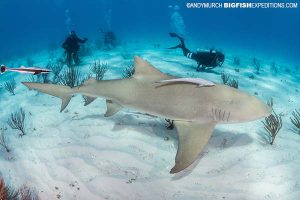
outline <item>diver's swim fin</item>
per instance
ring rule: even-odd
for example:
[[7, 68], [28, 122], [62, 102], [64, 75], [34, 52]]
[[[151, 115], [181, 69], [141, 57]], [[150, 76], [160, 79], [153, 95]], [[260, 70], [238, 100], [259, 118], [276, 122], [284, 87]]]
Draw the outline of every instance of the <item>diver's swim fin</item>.
[[175, 33], [170, 33], [168, 34], [172, 37], [180, 37]]
[[182, 44], [180, 44], [176, 45], [177, 46], [166, 48], [169, 49], [173, 49], [182, 48]]
[[170, 33], [168, 34], [172, 37], [176, 37], [183, 41], [184, 39], [177, 34], [175, 33]]

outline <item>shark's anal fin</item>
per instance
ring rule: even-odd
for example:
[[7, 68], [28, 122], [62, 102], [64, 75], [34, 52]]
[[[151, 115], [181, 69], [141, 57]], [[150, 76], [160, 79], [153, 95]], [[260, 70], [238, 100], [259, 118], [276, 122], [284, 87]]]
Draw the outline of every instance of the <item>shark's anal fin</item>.
[[85, 96], [84, 94], [85, 103], [84, 106], [86, 106], [93, 102], [96, 98], [96, 97]]
[[122, 106], [121, 105], [114, 102], [110, 100], [106, 100], [107, 110], [105, 114], [104, 115], [105, 117], [109, 117], [113, 115], [122, 109]]
[[192, 164], [197, 158], [207, 143], [212, 134], [215, 125], [214, 123], [204, 124], [200, 124], [192, 122], [175, 121], [175, 125], [178, 133], [179, 142], [178, 140], [178, 148], [175, 161], [175, 166], [171, 169], [170, 173], [175, 173], [179, 172], [183, 170]]

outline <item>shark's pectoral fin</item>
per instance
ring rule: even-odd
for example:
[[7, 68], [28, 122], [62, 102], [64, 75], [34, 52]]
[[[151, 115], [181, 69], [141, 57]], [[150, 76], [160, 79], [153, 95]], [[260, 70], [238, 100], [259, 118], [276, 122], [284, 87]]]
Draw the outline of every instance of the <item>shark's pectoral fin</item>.
[[85, 100], [85, 102], [84, 106], [86, 106], [93, 102], [96, 98], [97, 97], [84, 96]]
[[122, 106], [121, 105], [110, 100], [106, 100], [107, 110], [104, 116], [107, 117], [109, 117], [113, 115], [122, 109]]
[[181, 171], [186, 168], [194, 162], [203, 149], [207, 143], [212, 134], [215, 125], [214, 123], [204, 124], [200, 124], [192, 122], [175, 121], [175, 125], [178, 133], [179, 142], [178, 140], [178, 148], [175, 161], [175, 166], [171, 169], [170, 173], [176, 173]]

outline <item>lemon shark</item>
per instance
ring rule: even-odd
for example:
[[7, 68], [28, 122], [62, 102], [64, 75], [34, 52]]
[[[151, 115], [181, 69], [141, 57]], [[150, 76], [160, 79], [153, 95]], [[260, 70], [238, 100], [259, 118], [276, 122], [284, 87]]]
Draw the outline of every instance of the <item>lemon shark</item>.
[[149, 114], [173, 120], [178, 133], [178, 147], [174, 166], [169, 173], [176, 173], [181, 171], [193, 163], [197, 158], [207, 143], [213, 132], [214, 128], [217, 124], [225, 124], [247, 122], [271, 115], [271, 108], [257, 98], [239, 90], [228, 86], [214, 83], [208, 80], [197, 78], [180, 78], [167, 75], [163, 73], [146, 61], [136, 56], [134, 59], [135, 72], [133, 76], [127, 79], [107, 80], [96, 80], [92, 78], [88, 80], [78, 87], [71, 88], [67, 86], [61, 85], [26, 82], [22, 83], [29, 88], [60, 98], [62, 100], [61, 111], [65, 109], [73, 95], [79, 93], [87, 97], [87, 104], [91, 103], [97, 97], [106, 98], [107, 110], [104, 116], [107, 117], [112, 116], [124, 107], [135, 109]]

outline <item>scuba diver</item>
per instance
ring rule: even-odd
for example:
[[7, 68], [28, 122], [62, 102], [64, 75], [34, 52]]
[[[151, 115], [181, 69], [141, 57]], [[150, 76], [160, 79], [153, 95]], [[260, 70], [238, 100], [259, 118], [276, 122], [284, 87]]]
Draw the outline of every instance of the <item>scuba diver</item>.
[[78, 56], [78, 52], [80, 48], [80, 47], [79, 43], [83, 44], [84, 43], [87, 41], [87, 38], [82, 39], [78, 38], [75, 32], [76, 31], [71, 31], [69, 36], [64, 42], [62, 45], [62, 46], [65, 50], [66, 54], [66, 63], [68, 66], [72, 66], [72, 58], [73, 60], [75, 65], [79, 65], [80, 61]]
[[179, 39], [180, 40], [180, 44], [176, 46], [168, 48], [169, 49], [174, 49], [181, 48], [183, 52], [184, 56], [186, 56], [186, 57], [194, 60], [198, 63], [197, 70], [198, 71], [202, 71], [206, 68], [212, 69], [219, 66], [221, 67], [224, 62], [225, 58], [224, 54], [218, 51], [213, 50], [207, 51], [202, 51], [192, 52], [188, 49], [186, 47], [184, 41], [184, 39], [175, 33], [169, 33], [171, 37], [175, 37]]
[[105, 48], [108, 50], [114, 49], [117, 45], [117, 39], [115, 33], [111, 31], [105, 32], [102, 31], [102, 32], [104, 36], [104, 42], [103, 40]]

